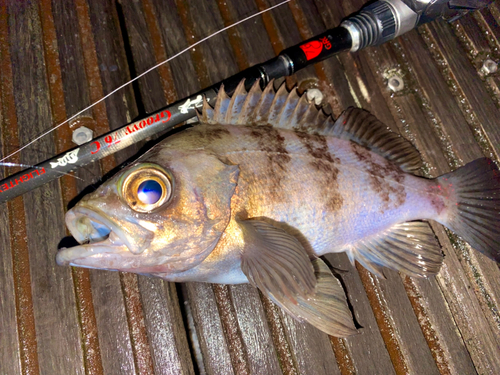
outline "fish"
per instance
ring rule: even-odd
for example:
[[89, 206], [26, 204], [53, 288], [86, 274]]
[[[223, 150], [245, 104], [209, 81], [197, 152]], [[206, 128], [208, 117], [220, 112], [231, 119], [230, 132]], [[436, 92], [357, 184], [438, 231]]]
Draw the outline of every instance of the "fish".
[[284, 84], [275, 91], [273, 81], [262, 89], [258, 81], [247, 91], [243, 80], [230, 97], [222, 86], [213, 106], [204, 101], [198, 116], [199, 124], [166, 138], [82, 199], [65, 214], [66, 225], [80, 246], [59, 249], [56, 258], [57, 264], [108, 270], [116, 270], [157, 277], [174, 282], [192, 281], [227, 284], [250, 283], [298, 321], [309, 323], [332, 336], [345, 337], [358, 333], [340, 280], [321, 257], [326, 254], [345, 252], [352, 263], [356, 261], [379, 277], [384, 278], [384, 267], [415, 277], [428, 277], [439, 272], [445, 257], [428, 221], [438, 222], [459, 235], [474, 248], [496, 262], [500, 262], [500, 173], [494, 162], [487, 158], [478, 159], [450, 173], [431, 179], [421, 177], [422, 161], [418, 150], [405, 138], [391, 131], [373, 115], [361, 108], [348, 108], [335, 120], [298, 93], [296, 88], [289, 91]]

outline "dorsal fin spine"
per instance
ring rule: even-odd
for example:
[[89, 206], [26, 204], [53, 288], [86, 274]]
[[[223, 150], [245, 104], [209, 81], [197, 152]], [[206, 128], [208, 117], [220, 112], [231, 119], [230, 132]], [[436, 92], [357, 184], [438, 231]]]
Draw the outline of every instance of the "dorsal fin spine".
[[260, 88], [260, 82], [256, 81], [248, 93], [247, 98], [244, 102], [241, 109], [241, 115], [237, 124], [242, 125], [247, 123], [250, 116], [256, 108], [259, 102], [262, 91]]
[[240, 102], [245, 99], [247, 93], [246, 92], [244, 84], [244, 79], [238, 85], [233, 94], [229, 103], [227, 111], [225, 117], [225, 123], [229, 124], [236, 120], [240, 111]]
[[224, 86], [222, 85], [218, 94], [214, 110], [214, 122], [217, 123], [223, 123], [224, 121], [225, 114], [227, 113], [227, 110], [230, 100], [229, 96], [225, 93]]
[[294, 111], [297, 107], [298, 101], [299, 101], [299, 97], [296, 89], [294, 88], [289, 94], [280, 112], [279, 117], [279, 122], [280, 127], [285, 127], [286, 123], [289, 122], [292, 116]]
[[306, 113], [310, 105], [307, 101], [307, 97], [304, 95], [300, 97], [298, 102], [291, 117], [291, 124], [296, 124], [296, 125], [300, 131], [300, 123], [303, 117]]
[[418, 152], [411, 143], [399, 135], [390, 131], [387, 127], [367, 111], [357, 108], [347, 108], [336, 121], [312, 104], [307, 104], [305, 96], [299, 97], [296, 88], [289, 93], [284, 83], [275, 94], [272, 80], [261, 92], [258, 81], [253, 85], [249, 93], [245, 93], [244, 82], [239, 84], [231, 99], [221, 86], [213, 111], [209, 109], [208, 104], [204, 101], [203, 112], [199, 117], [200, 121], [207, 124], [252, 125], [269, 125], [279, 128], [324, 135], [349, 140], [363, 146], [397, 164], [406, 172], [417, 172], [421, 167], [421, 160]]
[[270, 82], [266, 87], [262, 93], [261, 97], [255, 111], [255, 121], [257, 124], [262, 123], [267, 121], [269, 114], [269, 110], [271, 106], [274, 96], [274, 94], [270, 94], [275, 90]]
[[274, 96], [269, 113], [268, 122], [273, 123], [279, 124], [280, 114], [284, 107], [287, 100], [290, 96], [287, 91], [286, 85], [282, 84]]

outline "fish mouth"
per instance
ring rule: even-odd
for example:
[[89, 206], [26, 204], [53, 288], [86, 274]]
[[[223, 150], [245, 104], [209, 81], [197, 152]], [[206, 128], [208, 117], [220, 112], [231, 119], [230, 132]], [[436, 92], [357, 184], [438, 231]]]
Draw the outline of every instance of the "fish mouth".
[[[60, 265], [68, 265], [95, 268], [102, 268], [89, 265], [88, 259], [93, 258], [92, 264], [101, 259], [101, 260], [108, 259], [105, 263], [109, 263], [109, 260], [114, 258], [123, 261], [123, 257], [128, 257], [140, 254], [146, 250], [153, 238], [154, 234], [150, 231], [137, 224], [129, 222], [124, 223], [122, 222], [118, 223], [108, 218], [106, 214], [92, 208], [77, 206], [67, 212], [65, 219], [67, 227], [73, 236], [81, 245], [69, 248], [63, 248], [59, 250], [56, 256], [56, 262]], [[112, 264], [108, 264], [106, 269], [112, 269]], [[117, 264], [117, 269], [122, 267]]]

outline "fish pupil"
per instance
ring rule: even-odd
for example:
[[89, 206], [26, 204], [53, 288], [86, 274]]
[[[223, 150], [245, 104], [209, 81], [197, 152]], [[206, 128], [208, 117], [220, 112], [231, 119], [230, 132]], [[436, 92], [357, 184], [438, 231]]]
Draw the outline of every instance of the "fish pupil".
[[145, 204], [153, 204], [159, 201], [162, 195], [163, 189], [159, 182], [152, 180], [146, 180], [141, 183], [138, 188], [137, 196], [140, 201]]

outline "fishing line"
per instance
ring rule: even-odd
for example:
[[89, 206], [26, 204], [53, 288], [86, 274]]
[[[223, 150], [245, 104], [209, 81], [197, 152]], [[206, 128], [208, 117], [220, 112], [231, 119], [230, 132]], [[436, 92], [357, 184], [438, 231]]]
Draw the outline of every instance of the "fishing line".
[[15, 155], [35, 142], [59, 128], [89, 109], [102, 102], [112, 95], [150, 72], [167, 63], [207, 40], [231, 28], [269, 11], [291, 1], [292, 0], [285, 0], [264, 10], [258, 12], [234, 23], [221, 29], [198, 41], [165, 60], [150, 68], [144, 72], [120, 86], [95, 102], [59, 124], [46, 131], [17, 150], [1, 159], [0, 162], [1, 162]]
[[[61, 172], [69, 172], [105, 157], [158, 133], [170, 130], [183, 122], [195, 117], [204, 100], [213, 105], [221, 86], [230, 96], [241, 81], [245, 79], [245, 87], [248, 91], [257, 80], [263, 88], [273, 79], [289, 76], [306, 67], [345, 51], [355, 52], [365, 47], [378, 45], [395, 38], [420, 25], [438, 18], [452, 20], [472, 10], [479, 9], [489, 4], [493, 0], [469, 0], [465, 9], [460, 0], [379, 0], [367, 4], [358, 12], [352, 14], [343, 20], [340, 25], [284, 50], [277, 56], [269, 60], [251, 67], [186, 98], [170, 104], [166, 107], [144, 118], [97, 137], [82, 145], [38, 164], [36, 168], [28, 169], [9, 176], [0, 181], [0, 204], [26, 192], [30, 191], [60, 176]], [[90, 108], [101, 102], [117, 91], [165, 63], [214, 36], [232, 27], [289, 2], [285, 0], [269, 8], [234, 23], [204, 38], [114, 90], [98, 101], [55, 127], [47, 131], [19, 149], [0, 160], [1, 162], [14, 155]]]

